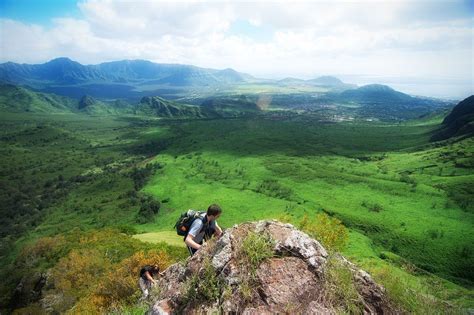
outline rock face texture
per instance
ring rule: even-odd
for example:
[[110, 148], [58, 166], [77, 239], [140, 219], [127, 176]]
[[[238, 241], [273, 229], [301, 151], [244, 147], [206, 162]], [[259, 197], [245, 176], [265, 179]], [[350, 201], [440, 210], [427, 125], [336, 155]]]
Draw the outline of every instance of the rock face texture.
[[[276, 221], [261, 221], [252, 223], [245, 223], [226, 230], [220, 239], [207, 243], [192, 257], [183, 263], [170, 266], [159, 281], [153, 303], [148, 314], [192, 314], [215, 313], [260, 314], [335, 314], [343, 311], [370, 314], [384, 314], [398, 313], [387, 300], [384, 288], [374, 282], [368, 273], [358, 268], [341, 256], [330, 256], [321, 244], [289, 224], [283, 224]], [[249, 253], [242, 250], [243, 244], [250, 235], [266, 239], [271, 254], [256, 263], [254, 258], [262, 253]], [[340, 279], [350, 279], [342, 283]]]

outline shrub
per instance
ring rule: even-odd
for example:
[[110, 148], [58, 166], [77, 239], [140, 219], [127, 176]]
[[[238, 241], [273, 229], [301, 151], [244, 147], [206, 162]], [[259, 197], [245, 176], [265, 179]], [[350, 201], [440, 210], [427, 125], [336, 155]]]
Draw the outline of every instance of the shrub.
[[261, 263], [267, 259], [273, 257], [274, 253], [274, 242], [270, 235], [266, 234], [258, 234], [254, 232], [250, 232], [245, 238], [239, 248], [237, 255], [238, 264], [240, 265], [243, 270], [241, 282], [239, 286], [239, 292], [244, 301], [250, 301], [254, 293], [259, 288], [256, 280], [256, 273]]
[[137, 229], [133, 226], [129, 225], [119, 225], [121, 226], [117, 226], [117, 228], [120, 232], [125, 234], [128, 235], [134, 235], [138, 233]]
[[416, 180], [411, 177], [406, 173], [402, 173], [400, 177], [400, 181], [412, 185], [416, 187]]
[[258, 234], [254, 232], [250, 232], [247, 236], [242, 243], [239, 255], [248, 268], [252, 276], [254, 276], [256, 271], [262, 262], [267, 259], [272, 257], [274, 252], [273, 250], [274, 242], [268, 234]]
[[28, 271], [22, 275], [30, 278], [38, 270], [44, 270], [52, 266], [51, 276], [54, 286], [53, 293], [61, 292], [64, 298], [54, 309], [61, 313], [68, 311], [77, 314], [96, 314], [110, 312], [116, 310], [118, 314], [123, 309], [135, 303], [139, 296], [138, 278], [139, 270], [145, 264], [157, 264], [163, 269], [176, 260], [183, 258], [186, 254], [185, 250], [164, 245], [153, 245], [141, 242], [112, 229], [103, 229], [105, 230], [84, 232], [74, 230], [60, 236], [43, 238], [23, 250], [22, 254], [14, 264]]
[[277, 181], [273, 179], [266, 179], [256, 188], [256, 192], [264, 194], [270, 197], [278, 198], [280, 199], [291, 200], [293, 193], [292, 189], [285, 187], [282, 185]]
[[369, 211], [374, 212], [379, 212], [383, 210], [383, 206], [377, 203], [370, 203], [366, 201], [363, 201], [361, 204], [361, 205], [369, 210]]
[[89, 300], [93, 302], [97, 309], [101, 312], [123, 307], [132, 304], [138, 300], [140, 293], [138, 286], [138, 277], [141, 267], [145, 265], [158, 264], [161, 270], [165, 269], [171, 264], [172, 260], [168, 254], [162, 251], [151, 250], [147, 252], [141, 251], [134, 254], [130, 257], [125, 259], [106, 272], [101, 278], [100, 282], [90, 296]]
[[211, 303], [218, 300], [223, 289], [223, 282], [218, 277], [214, 268], [211, 264], [209, 258], [204, 261], [203, 267], [198, 274], [193, 275], [187, 282], [186, 285], [185, 304], [189, 303], [198, 302], [207, 302]]
[[141, 203], [141, 205], [136, 219], [137, 223], [144, 224], [149, 222], [153, 220], [154, 216], [158, 213], [161, 206], [160, 202], [152, 197], [150, 196], [145, 196], [140, 199]]
[[72, 250], [66, 257], [62, 258], [52, 271], [55, 287], [60, 290], [66, 295], [70, 295], [79, 298], [83, 296], [96, 286], [102, 275], [105, 271], [110, 269], [111, 265], [97, 250], [91, 249], [87, 249], [83, 250]]
[[329, 250], [342, 250], [346, 245], [348, 241], [348, 233], [347, 228], [343, 225], [341, 221], [336, 218], [332, 218], [325, 213], [320, 213], [314, 218], [310, 219], [306, 214], [300, 222], [299, 227], [302, 230], [307, 233], [312, 237], [318, 240]]
[[65, 254], [63, 251], [66, 244], [66, 241], [64, 237], [60, 235], [52, 237], [44, 237], [39, 239], [34, 243], [23, 248], [20, 254], [17, 259], [17, 263], [25, 267], [30, 267], [35, 266], [42, 263], [46, 263], [48, 267], [52, 263], [57, 262], [61, 256]]

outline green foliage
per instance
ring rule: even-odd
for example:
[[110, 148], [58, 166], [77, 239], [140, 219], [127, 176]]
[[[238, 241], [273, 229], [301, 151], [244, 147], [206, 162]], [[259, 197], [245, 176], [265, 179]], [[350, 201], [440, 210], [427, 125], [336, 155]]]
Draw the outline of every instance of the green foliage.
[[269, 234], [260, 234], [250, 231], [241, 243], [237, 253], [237, 257], [238, 263], [243, 271], [241, 275], [241, 281], [239, 285], [239, 292], [245, 301], [250, 301], [252, 296], [258, 289], [257, 277], [256, 273], [261, 263], [266, 260], [274, 256], [274, 241]]
[[[77, 307], [82, 307], [81, 303], [85, 304], [84, 307], [91, 307], [91, 303], [96, 310], [102, 312], [118, 309], [129, 306], [135, 305], [141, 293], [137, 288], [137, 276], [142, 266], [153, 264], [158, 264], [161, 270], [165, 269], [177, 259], [169, 255], [166, 251], [160, 250], [151, 250], [149, 251], [140, 251], [135, 253], [131, 256], [114, 265], [104, 273], [101, 274], [101, 279], [97, 281], [98, 283], [94, 290], [87, 297], [81, 301]], [[155, 289], [152, 294], [158, 294]]]
[[336, 308], [339, 312], [353, 314], [364, 314], [364, 308], [363, 301], [357, 291], [351, 270], [340, 260], [333, 256], [331, 256], [328, 260], [325, 266], [324, 293], [323, 301], [327, 305]]
[[157, 163], [149, 163], [144, 167], [134, 167], [130, 173], [130, 178], [133, 180], [134, 184], [134, 189], [137, 191], [141, 189], [144, 185], [147, 179], [156, 172], [156, 170], [160, 169], [161, 165]]
[[455, 202], [461, 209], [474, 215], [474, 204], [472, 201], [472, 196], [474, 196], [474, 182], [463, 182], [461, 183], [457, 183], [453, 185], [449, 185], [445, 188], [447, 189], [449, 198]]
[[283, 199], [290, 200], [292, 195], [292, 190], [283, 186], [273, 179], [265, 179], [256, 189], [256, 193], [261, 193], [269, 196], [272, 197]]
[[183, 304], [194, 303], [199, 303], [210, 304], [218, 300], [222, 292], [223, 288], [223, 283], [216, 273], [216, 272], [209, 259], [208, 259], [203, 262], [203, 267], [198, 274], [193, 275], [185, 284], [186, 288], [184, 300]]
[[299, 224], [300, 229], [307, 233], [314, 238], [321, 242], [327, 249], [332, 250], [340, 251], [346, 246], [348, 239], [348, 233], [347, 228], [343, 225], [341, 221], [336, 218], [332, 218], [325, 213], [320, 213], [314, 218], [309, 218], [306, 213], [305, 215]]
[[[384, 267], [376, 271], [374, 275], [377, 281], [385, 287], [389, 298], [394, 305], [412, 314], [460, 314], [463, 312], [458, 307], [438, 299], [428, 291], [428, 287], [424, 286], [416, 288], [411, 287], [407, 280], [398, 276], [393, 273], [393, 268], [389, 267]], [[445, 289], [438, 285], [437, 289]]]
[[[465, 266], [472, 262], [472, 258], [463, 258], [460, 254], [461, 244], [472, 248], [472, 215], [465, 216], [463, 210], [447, 193], [454, 187], [469, 186], [472, 179], [472, 170], [456, 167], [456, 176], [449, 175], [455, 167], [453, 161], [456, 157], [473, 155], [473, 138], [450, 144], [429, 144], [430, 131], [434, 129], [433, 122], [418, 122], [396, 125], [373, 123], [316, 124], [313, 117], [304, 116], [290, 117], [282, 114], [277, 121], [261, 118], [233, 120], [194, 121], [170, 126], [172, 134], [179, 135], [157, 159], [164, 167], [144, 189], [148, 193], [171, 198], [166, 207], [172, 211], [161, 211], [153, 227], [163, 230], [169, 229], [179, 212], [193, 204], [205, 209], [211, 196], [227, 210], [219, 222], [226, 226], [245, 221], [279, 217], [283, 212], [290, 214], [292, 222], [298, 222], [307, 209], [330, 209], [332, 215], [342, 221], [347, 228], [365, 233], [378, 245], [411, 261], [419, 267], [426, 268], [444, 277], [466, 275], [470, 273]], [[278, 184], [292, 189], [291, 201], [254, 191], [269, 178], [277, 180]], [[444, 237], [432, 241], [426, 231], [434, 226], [445, 230]], [[402, 173], [415, 180], [416, 186], [399, 181]], [[383, 160], [359, 161], [359, 156], [384, 156]], [[437, 169], [443, 165], [445, 175], [439, 176]], [[242, 173], [233, 175], [234, 169], [243, 169]], [[290, 201], [292, 211], [284, 211]], [[470, 195], [468, 190], [464, 195], [467, 202]], [[362, 206], [364, 200], [372, 211]], [[194, 172], [206, 162], [201, 171]], [[442, 152], [443, 160], [438, 160]]]
[[132, 236], [138, 233], [137, 229], [134, 227], [130, 225], [120, 225], [116, 227], [120, 232], [125, 234], [128, 235]]
[[58, 289], [66, 295], [71, 295], [76, 298], [84, 296], [97, 285], [97, 281], [105, 272], [111, 268], [111, 263], [106, 257], [102, 256], [98, 250], [88, 249], [82, 250], [73, 250], [65, 257], [58, 262], [53, 269], [52, 274], [54, 281], [54, 287]]
[[141, 205], [136, 219], [137, 223], [142, 224], [147, 223], [153, 220], [155, 215], [158, 214], [161, 204], [158, 200], [156, 200], [151, 196], [144, 196], [140, 198]]
[[383, 206], [377, 203], [371, 203], [364, 200], [361, 205], [366, 208], [370, 211], [375, 212], [379, 212], [383, 210]]
[[256, 271], [262, 262], [267, 259], [273, 257], [274, 253], [274, 242], [270, 235], [264, 234], [258, 234], [254, 232], [250, 232], [245, 238], [242, 243], [239, 254], [241, 261], [245, 264], [249, 271], [252, 276], [255, 276]]
[[28, 278], [39, 272], [43, 273], [50, 268], [53, 288], [64, 295], [64, 299], [59, 307], [62, 312], [73, 307], [86, 313], [94, 313], [107, 311], [119, 307], [131, 305], [137, 301], [139, 294], [137, 283], [140, 267], [146, 264], [157, 264], [163, 269], [187, 255], [185, 249], [168, 246], [164, 244], [153, 245], [141, 242], [116, 230], [104, 229], [98, 231], [83, 232], [76, 230], [58, 236], [42, 238], [32, 244], [25, 247], [15, 262], [15, 269], [25, 271], [15, 276]]

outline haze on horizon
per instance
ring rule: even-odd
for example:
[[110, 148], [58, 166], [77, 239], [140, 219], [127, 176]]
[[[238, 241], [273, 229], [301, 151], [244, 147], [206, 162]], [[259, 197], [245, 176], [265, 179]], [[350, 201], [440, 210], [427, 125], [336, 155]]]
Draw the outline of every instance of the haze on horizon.
[[241, 2], [221, 1], [183, 1], [177, 2], [155, 1], [69, 0], [65, 1], [1, 0], [0, 5], [0, 62], [41, 63], [63, 55], [84, 64], [94, 64], [108, 61], [128, 59], [143, 59], [161, 63], [179, 63], [219, 69], [230, 68], [264, 78], [296, 77], [306, 79], [324, 75], [335, 75], [347, 82], [360, 84], [383, 83], [408, 93], [435, 97], [462, 98], [474, 93], [473, 43], [474, 39], [474, 0], [448, 1], [314, 1], [310, 2], [270, 1]]

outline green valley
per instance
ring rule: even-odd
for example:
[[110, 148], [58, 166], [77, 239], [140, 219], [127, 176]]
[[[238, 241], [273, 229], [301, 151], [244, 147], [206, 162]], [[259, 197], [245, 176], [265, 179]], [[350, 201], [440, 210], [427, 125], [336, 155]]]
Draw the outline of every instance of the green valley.
[[[399, 276], [404, 286], [412, 287], [465, 307], [471, 307], [473, 250], [472, 224], [473, 164], [474, 146], [472, 137], [432, 143], [429, 139], [441, 122], [443, 116], [402, 123], [348, 122], [328, 123], [310, 115], [288, 113], [276, 115], [270, 111], [263, 115], [238, 118], [222, 118], [191, 120], [177, 120], [138, 116], [93, 116], [69, 113], [48, 114], [6, 113], [2, 116], [2, 169], [3, 187], [2, 262], [15, 268], [21, 249], [41, 238], [61, 235], [73, 230], [92, 231], [112, 228], [148, 242], [167, 242], [185, 252], [171, 229], [179, 214], [189, 208], [204, 209], [211, 203], [219, 203], [225, 211], [219, 223], [225, 228], [241, 222], [265, 219], [279, 219], [298, 225], [305, 216], [312, 218], [322, 212], [339, 219], [350, 231], [349, 243], [341, 252], [376, 275], [389, 268]], [[10, 274], [5, 290], [11, 290], [19, 279]], [[33, 265], [32, 272], [43, 270], [48, 264]], [[4, 267], [3, 273], [12, 270]]]

